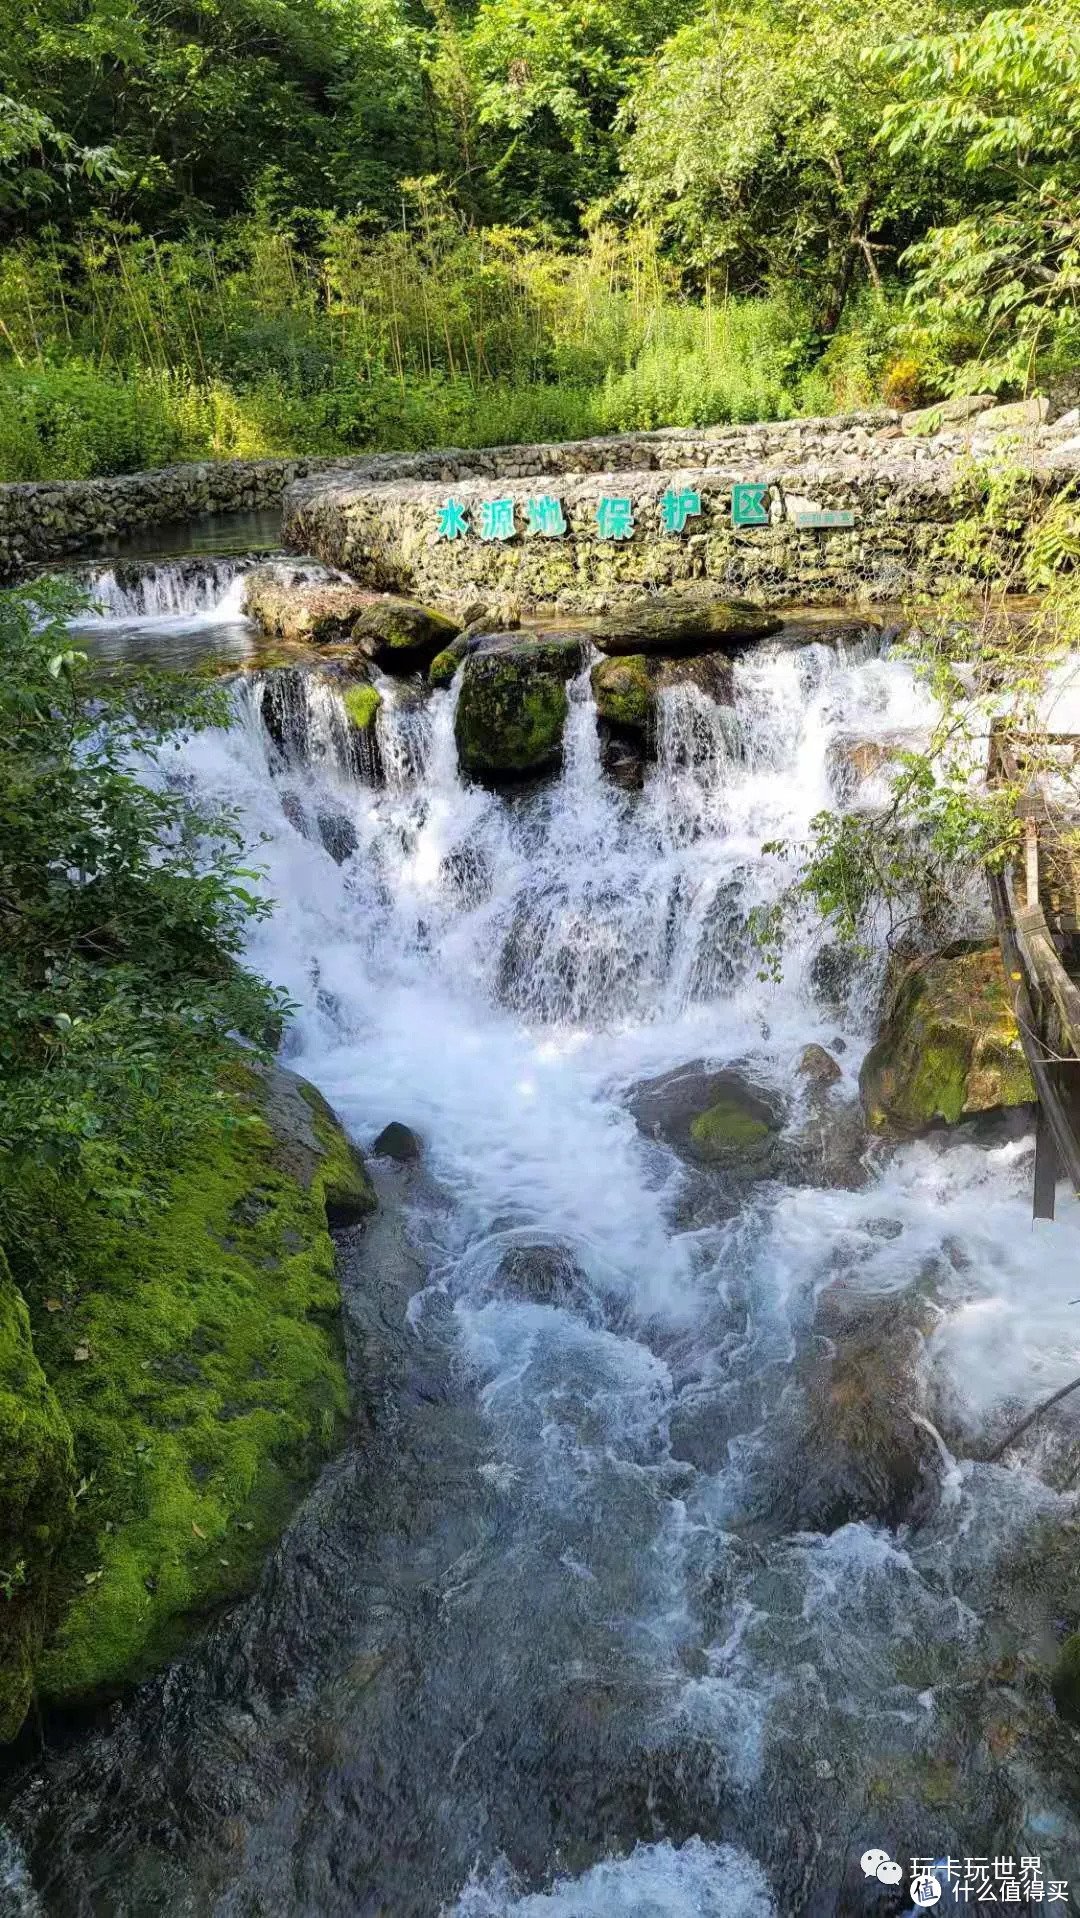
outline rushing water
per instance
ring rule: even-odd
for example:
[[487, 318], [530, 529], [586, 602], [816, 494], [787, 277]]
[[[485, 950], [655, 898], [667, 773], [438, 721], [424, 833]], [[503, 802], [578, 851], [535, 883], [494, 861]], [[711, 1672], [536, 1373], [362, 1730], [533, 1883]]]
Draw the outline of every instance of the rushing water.
[[[251, 959], [298, 1002], [288, 1062], [320, 1085], [361, 1145], [396, 1118], [423, 1136], [421, 1168], [381, 1167], [382, 1212], [343, 1248], [346, 1312], [366, 1430], [309, 1497], [256, 1593], [175, 1669], [22, 1782], [7, 1815], [20, 1852], [0, 1850], [0, 1883], [20, 1913], [312, 1918], [737, 1918], [907, 1910], [907, 1899], [863, 1878], [860, 1853], [1042, 1856], [1047, 1877], [1080, 1880], [1071, 1744], [1039, 1679], [1073, 1575], [1075, 1431], [1068, 1405], [1009, 1467], [975, 1462], [993, 1435], [1080, 1368], [1080, 1230], [1069, 1202], [1053, 1228], [1031, 1231], [1029, 1140], [956, 1134], [870, 1155], [849, 1120], [878, 974], [843, 975], [811, 920], [793, 924], [781, 979], [761, 978], [746, 913], [777, 896], [791, 870], [764, 842], [796, 843], [848, 780], [844, 743], [909, 736], [928, 716], [903, 662], [821, 640], [797, 648], [767, 643], [737, 663], [734, 712], [687, 688], [665, 695], [659, 756], [640, 793], [618, 790], [603, 774], [586, 674], [574, 685], [562, 774], [504, 797], [461, 783], [453, 745], [453, 696], [385, 684], [378, 788], [347, 774], [320, 706], [316, 763], [289, 764], [266, 735], [259, 681], [238, 686], [234, 728], [189, 743], [183, 775], [241, 810], [278, 906], [252, 936]], [[687, 1162], [641, 1118], [641, 1084], [693, 1062], [735, 1066], [787, 1115], [787, 1158], [768, 1182], [741, 1182]], [[865, 1436], [880, 1471], [844, 1479], [830, 1435], [830, 1382], [844, 1377], [891, 1405], [889, 1431]], [[838, 1054], [842, 1084], [815, 1098], [795, 1068], [811, 1040]]]

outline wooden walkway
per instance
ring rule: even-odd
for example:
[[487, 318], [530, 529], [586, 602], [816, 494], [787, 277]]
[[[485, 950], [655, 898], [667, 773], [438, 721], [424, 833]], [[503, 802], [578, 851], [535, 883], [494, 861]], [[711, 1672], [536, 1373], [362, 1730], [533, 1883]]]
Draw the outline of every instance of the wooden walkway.
[[[1013, 870], [987, 870], [990, 895], [1022, 1044], [1038, 1095], [1034, 1197], [1034, 1218], [1053, 1219], [1057, 1180], [1064, 1175], [1080, 1197], [1080, 991], [1072, 974], [1080, 968], [1080, 862], [1069, 831], [1033, 768], [1028, 779], [1031, 739], [996, 728], [991, 736], [988, 771], [989, 784], [1009, 783], [1024, 791], [1017, 810], [1024, 826], [1024, 855]], [[1064, 772], [1072, 772], [1080, 759], [1080, 735], [1060, 734], [1039, 742], [1044, 768], [1047, 751]]]

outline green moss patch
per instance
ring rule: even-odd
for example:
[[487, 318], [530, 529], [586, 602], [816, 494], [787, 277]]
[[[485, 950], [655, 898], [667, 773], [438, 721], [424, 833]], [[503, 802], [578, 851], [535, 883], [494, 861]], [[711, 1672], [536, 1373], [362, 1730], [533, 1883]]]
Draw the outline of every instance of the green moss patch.
[[30, 1703], [36, 1667], [53, 1602], [54, 1565], [71, 1527], [75, 1484], [72, 1438], [68, 1423], [34, 1353], [28, 1310], [0, 1251], [0, 1743], [16, 1735]]
[[376, 1203], [369, 1182], [325, 1102], [290, 1074], [244, 1071], [217, 1128], [171, 1178], [163, 1211], [134, 1226], [96, 1214], [74, 1225], [67, 1276], [57, 1297], [30, 1296], [35, 1354], [56, 1399], [56, 1430], [71, 1429], [77, 1479], [74, 1525], [60, 1561], [59, 1622], [37, 1669], [42, 1695], [57, 1700], [93, 1696], [141, 1677], [181, 1645], [196, 1618], [248, 1588], [302, 1493], [342, 1438], [348, 1406], [338, 1290], [328, 1220], [359, 1218]]
[[690, 1123], [690, 1137], [703, 1156], [719, 1159], [758, 1157], [767, 1146], [772, 1131], [765, 1121], [750, 1114], [733, 1098], [723, 1097], [695, 1118]]
[[342, 687], [342, 701], [351, 726], [356, 731], [365, 733], [374, 728], [382, 703], [382, 696], [375, 687], [369, 684], [355, 684]]

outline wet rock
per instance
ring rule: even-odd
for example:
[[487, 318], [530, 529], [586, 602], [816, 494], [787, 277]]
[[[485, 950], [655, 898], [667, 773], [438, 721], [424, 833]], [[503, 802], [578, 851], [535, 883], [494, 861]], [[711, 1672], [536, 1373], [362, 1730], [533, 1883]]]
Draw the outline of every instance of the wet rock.
[[371, 1150], [375, 1156], [388, 1158], [399, 1163], [407, 1163], [415, 1161], [421, 1157], [423, 1146], [418, 1135], [403, 1123], [394, 1121], [385, 1126], [373, 1143]]
[[673, 659], [642, 653], [613, 656], [600, 661], [592, 668], [591, 683], [599, 720], [618, 734], [631, 737], [648, 752], [655, 750], [659, 696], [666, 690], [675, 686], [692, 685], [719, 705], [734, 705], [734, 683], [732, 662], [722, 653], [689, 654]]
[[1080, 1631], [1071, 1634], [1063, 1643], [1055, 1665], [1051, 1681], [1051, 1688], [1058, 1715], [1080, 1729]]
[[816, 1090], [825, 1089], [841, 1080], [843, 1076], [841, 1067], [825, 1048], [819, 1044], [811, 1044], [805, 1047], [799, 1058], [796, 1072]]
[[273, 565], [254, 569], [247, 577], [245, 591], [245, 611], [266, 636], [291, 642], [339, 643], [348, 639], [358, 616], [373, 603], [376, 595], [350, 581], [328, 579], [324, 571]]
[[916, 1365], [921, 1342], [914, 1330], [891, 1331], [885, 1313], [872, 1309], [838, 1341], [833, 1357], [817, 1351], [801, 1367], [805, 1397], [797, 1438], [797, 1482], [791, 1489], [794, 1522], [799, 1528], [827, 1532], [857, 1520], [874, 1520], [894, 1525], [925, 1511], [935, 1495], [938, 1454], [931, 1434], [912, 1417], [911, 1405], [917, 1404]]
[[354, 624], [351, 635], [362, 653], [388, 671], [411, 671], [428, 663], [447, 647], [460, 630], [457, 622], [441, 612], [413, 600], [384, 595], [371, 603]]
[[694, 599], [675, 595], [644, 599], [632, 606], [590, 622], [591, 635], [599, 649], [607, 655], [646, 654], [673, 655], [736, 647], [779, 631], [782, 623], [776, 616], [749, 602]]
[[820, 947], [814, 956], [809, 969], [809, 983], [815, 999], [836, 1016], [845, 1012], [857, 975], [859, 963], [857, 954], [852, 947], [836, 942], [828, 942]]
[[566, 681], [579, 668], [582, 640], [574, 634], [542, 634], [531, 636], [509, 634], [488, 638], [465, 662], [455, 721], [455, 734], [461, 768], [467, 775], [495, 780], [520, 777], [553, 768], [561, 759], [563, 730], [568, 709]]
[[782, 1109], [774, 1096], [755, 1085], [736, 1067], [712, 1071], [698, 1061], [636, 1087], [629, 1106], [640, 1128], [650, 1136], [664, 1140], [682, 1155], [702, 1164], [714, 1165], [750, 1177], [767, 1177], [777, 1161], [777, 1139], [783, 1120]]
[[826, 756], [826, 769], [831, 790], [838, 803], [845, 804], [853, 798], [860, 785], [897, 762], [902, 752], [916, 745], [915, 736], [862, 739], [854, 737], [837, 738], [829, 747]]
[[1036, 1097], [1023, 1052], [997, 944], [954, 947], [932, 959], [915, 961], [902, 968], [891, 983], [881, 1035], [862, 1066], [860, 1086], [868, 1124], [873, 1130], [912, 1134], [939, 1120], [951, 1125], [968, 1116], [1029, 1103]]
[[311, 837], [306, 810], [300, 796], [294, 789], [285, 789], [279, 793], [279, 801], [283, 814], [299, 835], [305, 838]]
[[515, 619], [504, 625], [491, 614], [483, 614], [468, 622], [455, 639], [432, 659], [428, 668], [429, 683], [435, 688], [449, 686], [463, 659], [471, 652], [476, 651], [484, 640], [518, 628], [521, 620]]
[[563, 1247], [541, 1244], [512, 1248], [501, 1259], [495, 1277], [496, 1288], [500, 1293], [542, 1304], [570, 1309], [594, 1317], [593, 1304], [586, 1279], [570, 1253]]
[[633, 654], [622, 657], [604, 659], [592, 667], [591, 684], [598, 716], [618, 730], [648, 737], [653, 727], [655, 716], [655, 674], [650, 660], [643, 654]]
[[344, 864], [357, 850], [358, 840], [355, 826], [346, 814], [322, 811], [317, 814], [316, 822], [321, 841], [327, 853], [339, 865]]
[[[276, 667], [264, 674], [259, 712], [268, 734], [285, 759], [295, 764], [309, 764], [329, 756], [341, 769], [373, 784], [382, 776], [376, 728], [383, 697], [367, 678], [365, 669], [352, 660], [328, 659], [318, 665]], [[324, 701], [321, 713], [315, 711], [320, 698]], [[331, 695], [328, 707], [324, 695]]]

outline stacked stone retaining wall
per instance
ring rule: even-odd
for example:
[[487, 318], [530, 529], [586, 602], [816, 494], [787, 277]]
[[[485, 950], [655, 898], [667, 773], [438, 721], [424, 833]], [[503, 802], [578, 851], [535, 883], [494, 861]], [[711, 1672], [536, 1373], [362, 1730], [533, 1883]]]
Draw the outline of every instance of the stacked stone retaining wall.
[[[876, 411], [838, 417], [660, 431], [543, 445], [376, 455], [360, 458], [208, 462], [98, 480], [0, 486], [0, 578], [64, 554], [86, 553], [136, 530], [212, 514], [283, 508], [283, 542], [354, 571], [363, 582], [459, 603], [496, 589], [543, 609], [578, 612], [654, 587], [708, 579], [719, 589], [787, 599], [890, 599], [913, 589], [939, 590], [952, 574], [945, 545], [974, 463], [991, 458], [1027, 466], [1040, 486], [1056, 487], [1080, 475], [1080, 436], [1075, 425], [1039, 426], [1009, 436], [957, 421], [937, 432], [909, 433], [896, 412]], [[450, 491], [476, 509], [493, 487], [515, 499], [515, 536], [508, 542], [436, 539], [436, 512]], [[568, 522], [565, 539], [532, 538], [524, 531], [524, 502], [537, 492], [558, 493]], [[610, 543], [597, 538], [594, 507], [604, 492], [631, 498], [636, 523], [632, 540]], [[677, 477], [701, 494], [701, 510], [676, 537], [663, 532], [658, 499]], [[731, 523], [731, 489], [737, 481], [765, 483], [770, 514], [768, 526], [736, 528]], [[853, 513], [854, 526], [821, 530], [798, 527], [793, 517], [800, 504]]]
[[[1080, 475], [1080, 437], [1074, 424], [1007, 435], [956, 429], [922, 437], [904, 432], [895, 415], [867, 414], [834, 421], [800, 421], [448, 455], [415, 456], [412, 473], [351, 469], [297, 481], [285, 495], [285, 543], [347, 569], [366, 585], [411, 593], [460, 609], [488, 596], [516, 598], [523, 610], [576, 614], [600, 611], [652, 589], [690, 587], [772, 601], [854, 603], [944, 592], [957, 575], [949, 544], [952, 527], [978, 494], [980, 461], [1015, 464], [1039, 490], [1055, 490]], [[596, 512], [604, 497], [629, 502], [633, 531], [627, 539], [604, 538]], [[731, 508], [738, 484], [759, 486], [768, 523], [738, 526]], [[497, 495], [512, 502], [512, 537], [482, 538], [483, 506]], [[531, 530], [528, 502], [540, 495], [557, 501], [564, 524], [556, 538]], [[670, 491], [695, 495], [699, 506], [676, 534], [665, 528], [661, 502]], [[453, 540], [440, 536], [440, 509], [453, 501], [468, 531]], [[805, 523], [823, 512], [851, 522], [827, 527]]]

